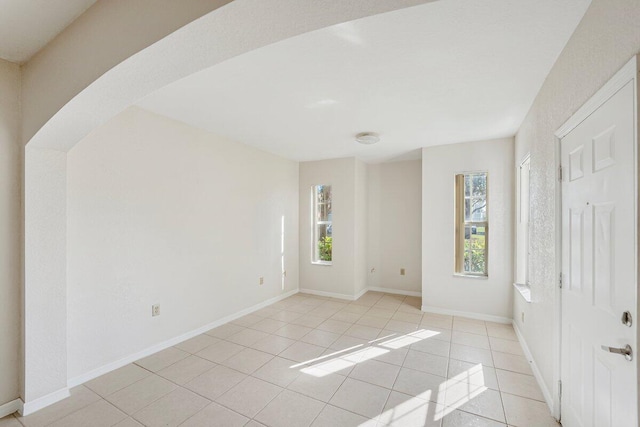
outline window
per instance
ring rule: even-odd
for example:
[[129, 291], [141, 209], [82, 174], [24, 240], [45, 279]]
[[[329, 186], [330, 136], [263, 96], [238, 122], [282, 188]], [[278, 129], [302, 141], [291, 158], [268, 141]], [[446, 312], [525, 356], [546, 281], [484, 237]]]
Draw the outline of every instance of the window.
[[313, 224], [312, 247], [312, 262], [320, 264], [331, 264], [332, 260], [332, 216], [331, 185], [316, 185], [312, 187], [312, 206]]
[[487, 195], [487, 173], [481, 172], [457, 174], [455, 180], [456, 203], [455, 214], [456, 256], [455, 269], [456, 274], [475, 276], [488, 276], [488, 239], [489, 233]]

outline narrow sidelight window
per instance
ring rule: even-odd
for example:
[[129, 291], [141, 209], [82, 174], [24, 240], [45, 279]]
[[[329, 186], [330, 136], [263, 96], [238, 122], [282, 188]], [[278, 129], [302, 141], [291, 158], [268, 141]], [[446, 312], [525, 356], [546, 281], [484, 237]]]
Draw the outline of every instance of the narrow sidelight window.
[[313, 223], [312, 246], [312, 262], [322, 264], [331, 264], [332, 260], [332, 197], [330, 185], [316, 185], [312, 187], [312, 207]]
[[474, 172], [456, 175], [455, 180], [455, 270], [456, 274], [475, 276], [488, 276], [488, 238], [489, 234], [487, 192], [487, 172]]

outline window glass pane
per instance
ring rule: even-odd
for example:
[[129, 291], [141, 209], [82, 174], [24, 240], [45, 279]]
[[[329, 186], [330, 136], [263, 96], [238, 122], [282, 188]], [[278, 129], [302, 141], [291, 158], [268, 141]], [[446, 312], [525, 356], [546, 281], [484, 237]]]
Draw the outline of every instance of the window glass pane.
[[471, 176], [469, 175], [465, 175], [465, 196], [467, 197], [471, 195]]
[[312, 261], [316, 262], [320, 261], [327, 262], [332, 261], [332, 213], [331, 190], [331, 186], [327, 185], [318, 185], [313, 187], [314, 204], [313, 205], [314, 212], [313, 255]]
[[486, 174], [475, 174], [471, 175], [472, 179], [472, 189], [471, 194], [474, 196], [486, 196]]
[[474, 222], [481, 222], [486, 221], [487, 217], [486, 212], [486, 199], [482, 198], [472, 198], [470, 203], [471, 211], [470, 220]]
[[471, 221], [471, 200], [468, 198], [467, 197], [464, 201], [465, 205], [465, 211], [464, 216], [465, 222], [467, 221]]

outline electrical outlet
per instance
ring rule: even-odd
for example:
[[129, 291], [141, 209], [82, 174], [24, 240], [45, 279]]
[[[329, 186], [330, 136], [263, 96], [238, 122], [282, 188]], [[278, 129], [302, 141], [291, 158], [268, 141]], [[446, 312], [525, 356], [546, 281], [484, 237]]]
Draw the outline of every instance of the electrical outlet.
[[370, 268], [372, 269], [370, 270], [372, 274], [375, 273], [376, 269], [375, 271], [375, 267], [372, 267], [374, 268]]
[[400, 271], [400, 275], [404, 276], [405, 274], [405, 268], [401, 268]]
[[160, 306], [159, 304], [155, 304], [153, 305], [152, 306], [152, 317], [159, 316], [160, 314]]
[[259, 285], [263, 285], [264, 283], [264, 277], [260, 277], [259, 280]]
[[525, 316], [524, 312], [521, 312], [521, 320], [523, 324], [525, 321]]

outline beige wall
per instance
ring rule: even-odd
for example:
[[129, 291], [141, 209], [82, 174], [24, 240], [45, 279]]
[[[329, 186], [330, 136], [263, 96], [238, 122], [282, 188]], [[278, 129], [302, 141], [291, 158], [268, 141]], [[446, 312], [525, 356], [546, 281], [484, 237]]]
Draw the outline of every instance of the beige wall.
[[21, 206], [20, 186], [21, 178], [21, 146], [19, 140], [19, 103], [20, 75], [19, 66], [0, 59], [0, 266], [0, 406], [19, 397], [19, 366], [21, 319], [20, 312], [20, 292], [21, 270], [20, 266]]
[[636, 54], [640, 51], [640, 3], [636, 0], [593, 0], [586, 14], [552, 69], [516, 137], [515, 161], [519, 162], [527, 153], [531, 151], [531, 244], [530, 279], [533, 302], [527, 307], [526, 322], [521, 324], [519, 309], [515, 316], [517, 325], [522, 331], [546, 386], [553, 396], [557, 396], [556, 378], [558, 316], [556, 309], [558, 302], [556, 298], [557, 280], [559, 272], [556, 267], [555, 237], [558, 225], [555, 220], [556, 204], [555, 191], [557, 182], [554, 132], [619, 69]]
[[[475, 315], [479, 318], [508, 321], [512, 317], [513, 243], [514, 180], [513, 153], [514, 142], [512, 138], [483, 141], [424, 148], [422, 156], [422, 273], [422, 283], [423, 309], [463, 315]], [[488, 172], [488, 217], [489, 221], [488, 256], [488, 278], [474, 278], [454, 276], [454, 178], [457, 173], [483, 171]]]
[[[298, 164], [137, 108], [130, 108], [93, 133], [67, 154], [68, 196], [67, 200], [68, 224], [68, 355], [69, 377], [72, 383], [95, 370], [233, 314], [298, 288]], [[152, 304], [161, 304], [161, 316], [151, 317]], [[287, 276], [282, 280], [282, 255]], [[264, 285], [259, 284], [259, 277], [264, 277]], [[284, 232], [284, 249], [280, 245]]]
[[[421, 292], [422, 282], [421, 233], [422, 225], [422, 171], [421, 160], [410, 160], [370, 165], [369, 178], [369, 268], [369, 287], [379, 287], [401, 291]], [[400, 275], [400, 268], [405, 268], [406, 275]], [[370, 268], [375, 268], [375, 272], [371, 273]]]

